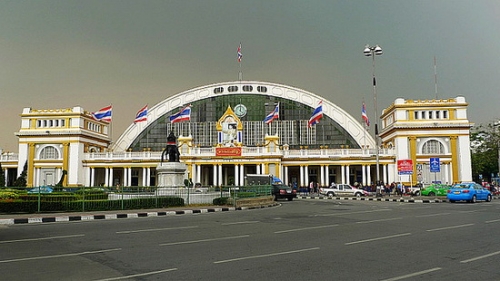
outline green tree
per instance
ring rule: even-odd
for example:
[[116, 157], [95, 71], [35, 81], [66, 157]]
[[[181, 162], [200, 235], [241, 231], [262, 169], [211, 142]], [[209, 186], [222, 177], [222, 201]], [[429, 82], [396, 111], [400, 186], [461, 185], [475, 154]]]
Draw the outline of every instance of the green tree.
[[5, 187], [5, 173], [3, 169], [2, 170], [1, 162], [0, 165], [0, 187]]
[[498, 164], [499, 155], [500, 135], [499, 128], [493, 124], [487, 124], [472, 128], [470, 136], [471, 148], [471, 160], [473, 179], [478, 182], [481, 174], [484, 180], [491, 181], [491, 174], [497, 174], [499, 171], [499, 162]]
[[23, 168], [23, 170], [19, 177], [15, 180], [14, 185], [14, 186], [19, 187], [26, 187], [27, 185], [27, 179], [26, 181], [27, 173], [27, 162], [25, 162], [25, 164]]

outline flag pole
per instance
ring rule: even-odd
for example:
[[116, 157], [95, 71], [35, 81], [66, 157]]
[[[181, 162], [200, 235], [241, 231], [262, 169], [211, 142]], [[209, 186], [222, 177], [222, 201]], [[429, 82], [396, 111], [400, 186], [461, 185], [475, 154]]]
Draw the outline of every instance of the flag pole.
[[239, 63], [239, 73], [238, 78], [241, 83], [243, 77], [242, 74], [242, 62], [241, 64], [242, 60], [242, 54], [241, 49], [242, 49], [241, 45], [241, 41], [240, 43], [237, 50], [237, 59]]
[[[113, 121], [112, 115], [111, 117], [110, 126], [110, 147], [113, 142], [113, 132], [112, 119]], [[112, 110], [113, 106], [111, 102], [111, 109]], [[112, 111], [111, 111], [111, 115], [114, 114], [112, 112]]]

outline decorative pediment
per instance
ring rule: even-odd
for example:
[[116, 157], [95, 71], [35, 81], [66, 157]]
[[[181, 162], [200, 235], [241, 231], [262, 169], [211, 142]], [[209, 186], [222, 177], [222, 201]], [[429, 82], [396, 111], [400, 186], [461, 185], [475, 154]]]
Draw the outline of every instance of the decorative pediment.
[[217, 122], [216, 127], [218, 134], [218, 146], [224, 146], [228, 147], [241, 146], [242, 144], [242, 135], [243, 125], [241, 121], [229, 105], [226, 111]]

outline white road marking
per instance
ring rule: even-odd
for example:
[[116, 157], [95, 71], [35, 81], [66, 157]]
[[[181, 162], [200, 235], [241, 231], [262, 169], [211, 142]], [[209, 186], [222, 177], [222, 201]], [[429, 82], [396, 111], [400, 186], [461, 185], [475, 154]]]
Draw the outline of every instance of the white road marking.
[[420, 218], [431, 217], [436, 216], [449, 215], [452, 213], [436, 213], [438, 214], [423, 215], [419, 216], [415, 216], [415, 217]]
[[96, 254], [114, 251], [118, 251], [123, 250], [120, 248], [114, 248], [116, 249], [111, 249], [92, 251], [88, 251], [76, 253], [64, 254], [56, 255], [42, 256], [34, 257], [22, 258], [6, 260], [0, 260], [0, 263], [20, 262], [22, 261], [37, 260], [66, 257], [77, 256], [78, 256], [90, 254]]
[[356, 241], [345, 243], [345, 245], [350, 245], [363, 243], [376, 241], [381, 240], [389, 239], [393, 238], [397, 238], [398, 237], [411, 235], [411, 233], [401, 233], [403, 234], [398, 234], [389, 236], [377, 237], [379, 238], [374, 238], [363, 240]]
[[338, 224], [335, 224], [331, 225], [327, 225], [312, 227], [302, 228], [294, 229], [279, 231], [273, 232], [276, 234], [286, 233], [300, 231], [316, 229], [320, 229], [325, 228], [334, 227], [338, 226]]
[[409, 274], [401, 276], [388, 279], [381, 280], [384, 281], [393, 281], [405, 279], [421, 275], [429, 273], [434, 271], [441, 270], [441, 268], [437, 267], [435, 268], [434, 268], [422, 271]]
[[473, 224], [463, 224], [465, 225], [461, 225], [446, 227], [433, 229], [425, 230], [429, 232], [436, 231], [446, 230], [459, 228], [471, 226], [475, 225]]
[[377, 209], [379, 210], [366, 211], [352, 212], [342, 213], [324, 214], [320, 214], [310, 215], [313, 216], [336, 216], [345, 215], [358, 214], [371, 213], [383, 211], [392, 211], [392, 209]]
[[160, 244], [160, 246], [168, 246], [185, 244], [189, 244], [206, 242], [217, 241], [235, 239], [246, 238], [250, 236], [248, 235], [244, 235], [240, 236], [224, 237], [219, 238], [195, 240], [178, 242], [166, 243]]
[[127, 276], [123, 276], [111, 278], [102, 279], [94, 280], [97, 281], [105, 281], [120, 280], [133, 278], [138, 277], [147, 276], [156, 274], [160, 274], [166, 272], [174, 271], [178, 269], [176, 268], [170, 268], [172, 269], [168, 269], [156, 271], [148, 272], [140, 274], [129, 275]]
[[10, 240], [0, 241], [0, 244], [9, 243], [24, 242], [35, 241], [50, 240], [54, 239], [58, 239], [73, 238], [86, 236], [83, 234], [79, 234], [77, 235], [59, 236], [48, 237], [38, 238], [28, 238], [24, 239]]
[[276, 256], [283, 255], [291, 254], [309, 251], [315, 250], [319, 250], [321, 248], [317, 247], [315, 247], [313, 248], [303, 249], [291, 251], [275, 253], [260, 255], [244, 257], [231, 259], [218, 261], [215, 261], [214, 264], [226, 263], [231, 262], [246, 260], [250, 259], [263, 258]]
[[161, 231], [170, 230], [187, 229], [198, 228], [198, 226], [189, 226], [187, 227], [183, 227], [165, 228], [149, 229], [135, 230], [125, 231], [121, 231], [115, 232], [118, 234], [124, 234], [137, 233], [146, 232]]
[[474, 261], [485, 258], [496, 255], [500, 254], [500, 251], [496, 251], [498, 252], [495, 252], [481, 256], [480, 256], [473, 258], [461, 261], [459, 262], [463, 263], [466, 263]]
[[485, 221], [485, 223], [499, 222], [500, 222], [500, 219], [495, 219], [497, 220], [493, 220]]
[[399, 220], [404, 218], [400, 217], [398, 218], [393, 218], [383, 219], [375, 220], [367, 221], [363, 221], [355, 222], [358, 224], [363, 224], [367, 223], [380, 222], [384, 221]]
[[225, 223], [220, 224], [223, 225], [230, 225], [245, 224], [249, 224], [258, 223], [261, 221], [241, 221], [241, 222]]

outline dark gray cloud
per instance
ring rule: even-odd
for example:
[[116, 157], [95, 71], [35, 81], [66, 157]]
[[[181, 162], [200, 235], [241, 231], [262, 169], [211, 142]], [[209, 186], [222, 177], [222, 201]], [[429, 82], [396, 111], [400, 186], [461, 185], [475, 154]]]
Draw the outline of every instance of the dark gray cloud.
[[[468, 114], [472, 122], [483, 123], [498, 119], [497, 108], [500, 103], [500, 82], [497, 69], [500, 64], [497, 48], [500, 44], [500, 2], [493, 0], [402, 1], [398, 0], [316, 1], [228, 1], [219, 0], [197, 1], [76, 1], [0, 1], [0, 117], [4, 120], [16, 120], [24, 107], [40, 109], [81, 106], [90, 112], [112, 103], [114, 107], [114, 138], [132, 123], [135, 112], [146, 103], [153, 105], [174, 94], [202, 85], [238, 79], [236, 47], [243, 42], [243, 79], [268, 81], [291, 85], [321, 95], [339, 105], [355, 117], [360, 116], [361, 101], [365, 100], [369, 117], [374, 120], [371, 81], [371, 59], [363, 56], [364, 44], [381, 44], [385, 54], [376, 58], [377, 91], [379, 112], [399, 97], [414, 99], [432, 99], [436, 96], [434, 78], [434, 56], [437, 60], [438, 98], [465, 96], [470, 104]], [[21, 122], [2, 122], [1, 128], [4, 133], [0, 138], [0, 147], [17, 152], [17, 140], [14, 135]]]

